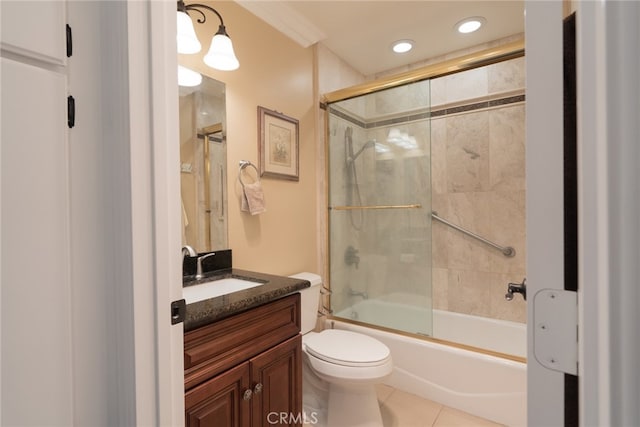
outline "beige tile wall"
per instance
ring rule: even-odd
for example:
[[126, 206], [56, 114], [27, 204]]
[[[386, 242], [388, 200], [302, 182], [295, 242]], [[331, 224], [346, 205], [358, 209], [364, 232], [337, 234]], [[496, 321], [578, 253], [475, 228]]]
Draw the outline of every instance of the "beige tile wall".
[[[441, 223], [435, 222], [433, 226], [433, 308], [481, 316], [522, 322], [526, 322], [526, 305], [520, 295], [509, 302], [504, 299], [508, 282], [519, 282], [526, 276], [525, 193], [525, 146], [524, 131], [525, 107], [524, 102], [436, 118], [432, 122], [432, 173], [433, 209], [442, 217], [501, 245], [515, 247], [516, 257], [506, 258], [498, 251]], [[485, 99], [524, 92], [524, 57], [482, 68], [437, 79], [432, 82], [433, 109], [437, 110], [439, 104], [470, 103]]]

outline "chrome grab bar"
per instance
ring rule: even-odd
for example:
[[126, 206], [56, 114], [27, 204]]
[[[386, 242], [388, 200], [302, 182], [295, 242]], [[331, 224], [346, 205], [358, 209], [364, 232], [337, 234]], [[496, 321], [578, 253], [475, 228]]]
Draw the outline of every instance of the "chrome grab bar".
[[442, 218], [438, 216], [437, 212], [433, 211], [431, 214], [432, 218], [444, 224], [461, 232], [486, 244], [502, 252], [503, 255], [507, 257], [511, 257], [515, 256], [515, 248], [508, 246], [507, 247], [499, 245], [486, 239], [482, 237], [477, 234], [465, 229]]

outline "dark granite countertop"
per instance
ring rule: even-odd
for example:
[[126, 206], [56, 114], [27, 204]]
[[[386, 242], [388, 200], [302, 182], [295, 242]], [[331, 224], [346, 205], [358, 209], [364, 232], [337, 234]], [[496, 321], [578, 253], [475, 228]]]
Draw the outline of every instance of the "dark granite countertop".
[[265, 284], [251, 288], [193, 303], [187, 304], [186, 309], [186, 317], [184, 323], [184, 331], [189, 331], [245, 310], [259, 306], [310, 286], [310, 282], [306, 280], [260, 273], [238, 269], [232, 268], [207, 273], [203, 279], [197, 280], [185, 281], [183, 287], [196, 285], [215, 280], [232, 277], [262, 282]]

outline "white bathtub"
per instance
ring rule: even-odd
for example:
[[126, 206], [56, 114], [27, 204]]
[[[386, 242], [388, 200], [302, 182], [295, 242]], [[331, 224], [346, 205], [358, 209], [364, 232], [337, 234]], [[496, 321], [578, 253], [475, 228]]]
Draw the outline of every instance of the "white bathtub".
[[[519, 362], [421, 339], [409, 337], [330, 319], [327, 323], [327, 327], [357, 331], [377, 338], [390, 348], [394, 364], [394, 371], [385, 383], [393, 387], [498, 423], [514, 427], [526, 425], [526, 364]], [[378, 308], [378, 315], [382, 306], [368, 299], [363, 306], [367, 309]], [[353, 306], [360, 311], [358, 321], [364, 321], [362, 305]], [[411, 313], [406, 307], [401, 311], [396, 311], [397, 317], [402, 318], [402, 313]], [[438, 316], [434, 316], [434, 327], [438, 326]], [[456, 322], [466, 320], [454, 317]], [[475, 343], [480, 347], [487, 347]]]
[[399, 293], [392, 293], [380, 298], [362, 300], [350, 307], [337, 313], [335, 316], [370, 324], [375, 324], [389, 328], [413, 333], [430, 335], [435, 338], [475, 347], [525, 358], [526, 354], [526, 325], [521, 323], [494, 319], [439, 310], [428, 311], [423, 304], [419, 305], [415, 304], [422, 296]]

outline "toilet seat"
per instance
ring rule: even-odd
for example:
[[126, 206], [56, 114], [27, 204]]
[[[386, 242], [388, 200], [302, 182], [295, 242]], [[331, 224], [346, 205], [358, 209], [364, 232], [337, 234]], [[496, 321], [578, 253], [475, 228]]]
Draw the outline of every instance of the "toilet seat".
[[373, 367], [382, 365], [386, 363], [390, 360], [390, 351], [388, 347], [379, 341], [366, 335], [354, 332], [342, 330], [329, 329], [307, 337], [304, 341], [305, 348], [309, 354], [326, 362], [341, 366], [354, 367]]

